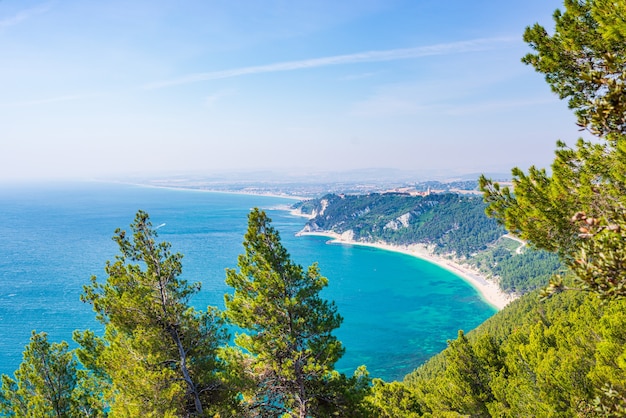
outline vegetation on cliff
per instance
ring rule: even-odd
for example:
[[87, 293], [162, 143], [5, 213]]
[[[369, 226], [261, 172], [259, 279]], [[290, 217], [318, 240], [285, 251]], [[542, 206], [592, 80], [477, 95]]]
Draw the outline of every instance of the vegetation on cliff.
[[427, 196], [414, 196], [396, 193], [373, 193], [365, 195], [326, 195], [320, 199], [304, 202], [297, 207], [304, 213], [317, 215], [307, 223], [305, 230], [316, 231], [322, 230], [340, 233], [351, 231], [353, 238], [358, 241], [370, 242], [383, 241], [400, 245], [419, 243], [434, 245], [438, 251], [452, 252], [459, 256], [467, 256], [481, 250], [506, 232], [493, 220], [484, 216], [484, 204], [479, 196], [463, 196], [455, 194], [435, 194]]
[[557, 255], [525, 246], [523, 241], [507, 238], [507, 231], [494, 220], [485, 215], [486, 205], [480, 196], [448, 193], [419, 196], [396, 193], [378, 193], [363, 195], [342, 195], [330, 194], [320, 198], [297, 203], [295, 207], [305, 214], [313, 216], [305, 226], [304, 231], [316, 232], [329, 231], [350, 236], [353, 240], [363, 242], [384, 242], [396, 245], [424, 244], [438, 254], [451, 256], [480, 270], [484, 275], [496, 278], [502, 290], [522, 294], [546, 285], [553, 274], [563, 268]]
[[626, 318], [626, 305], [624, 300], [602, 303], [598, 298], [578, 292], [566, 292], [544, 302], [540, 301], [537, 291], [516, 301], [466, 336], [461, 332], [458, 339], [451, 342], [446, 350], [406, 377], [404, 382], [410, 393], [417, 398], [422, 412], [437, 416], [505, 416], [509, 417], [528, 416], [618, 416], [626, 411], [623, 394], [626, 375], [623, 358], [626, 347], [626, 336], [621, 325]]

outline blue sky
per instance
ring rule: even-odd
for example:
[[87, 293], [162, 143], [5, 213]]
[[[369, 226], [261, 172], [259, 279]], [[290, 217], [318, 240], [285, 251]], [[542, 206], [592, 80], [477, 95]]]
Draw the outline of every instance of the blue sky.
[[99, 178], [138, 174], [159, 175], [266, 169], [295, 173], [373, 168], [462, 172], [506, 171], [513, 166], [549, 166], [557, 138], [572, 144], [580, 134], [565, 103], [552, 94], [541, 76], [519, 61], [529, 50], [522, 40], [523, 29], [536, 21], [552, 29], [551, 15], [562, 2], [550, 0], [471, 1], [449, 0], [270, 1], [254, 0], [182, 1], [0, 0], [0, 180], [39, 178]]

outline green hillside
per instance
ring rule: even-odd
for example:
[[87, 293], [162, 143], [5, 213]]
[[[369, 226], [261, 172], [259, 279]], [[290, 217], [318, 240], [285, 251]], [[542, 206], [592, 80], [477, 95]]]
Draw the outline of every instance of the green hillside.
[[546, 285], [552, 275], [563, 267], [557, 255], [549, 252], [530, 248], [515, 240], [506, 238], [508, 232], [493, 219], [485, 215], [486, 206], [481, 196], [448, 193], [423, 196], [395, 193], [372, 193], [364, 195], [346, 195], [328, 194], [321, 198], [297, 203], [293, 206], [305, 214], [314, 216], [305, 226], [304, 231], [314, 232], [329, 231], [341, 234], [350, 232], [356, 242], [384, 242], [397, 245], [424, 244], [440, 255], [448, 255], [459, 261], [476, 267], [486, 276], [497, 277], [503, 291], [521, 294]]
[[626, 389], [626, 366], [624, 359], [626, 336], [622, 326], [626, 320], [626, 300], [603, 303], [597, 298], [581, 292], [566, 292], [542, 303], [535, 292], [516, 301], [467, 335], [460, 333], [458, 339], [451, 342], [446, 350], [405, 378], [406, 386], [418, 400], [421, 412], [436, 416], [506, 416], [510, 417], [541, 416], [569, 417], [576, 416], [607, 416], [611, 408], [614, 412], [626, 406], [622, 395]]
[[321, 198], [303, 203], [299, 206], [303, 213], [318, 215], [309, 221], [304, 229], [312, 231], [324, 230], [341, 233], [351, 230], [356, 241], [372, 242], [381, 240], [400, 245], [418, 243], [433, 244], [438, 251], [453, 252], [459, 256], [468, 256], [472, 253], [485, 249], [487, 245], [504, 234], [505, 230], [484, 214], [485, 207], [480, 196], [463, 196], [449, 193], [426, 196], [413, 196], [405, 194], [387, 193], [374, 193], [365, 195], [327, 195]]

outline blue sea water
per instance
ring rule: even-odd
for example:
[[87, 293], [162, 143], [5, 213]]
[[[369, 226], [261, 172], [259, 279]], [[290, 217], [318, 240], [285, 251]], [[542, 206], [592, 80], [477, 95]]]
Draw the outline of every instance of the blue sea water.
[[496, 311], [484, 302], [473, 288], [452, 273], [427, 262], [407, 255], [367, 247], [327, 244], [328, 238], [316, 236], [295, 237], [306, 221], [283, 209], [295, 201], [284, 198], [94, 183], [0, 186], [0, 373], [11, 374], [19, 365], [24, 347], [28, 343], [32, 330], [47, 332], [51, 341], [71, 340], [72, 330], [90, 328], [101, 332], [90, 306], [79, 301], [83, 285], [94, 275], [105, 281], [104, 264], [117, 255], [117, 247], [111, 238], [116, 228], [127, 229], [138, 209], [148, 211], [154, 226], [166, 224], [158, 229], [160, 239], [171, 242], [173, 251], [183, 253], [183, 277], [190, 281], [202, 281], [202, 291], [191, 301], [199, 310], [211, 305], [223, 308], [223, 296], [231, 290], [224, 283], [226, 268], [236, 268], [237, 256], [243, 251], [242, 242], [247, 226], [247, 215], [252, 207], [259, 207], [267, 211], [294, 261], [305, 266], [317, 261], [323, 275], [329, 278], [329, 285], [323, 292], [324, 297], [335, 301], [345, 321], [335, 333], [347, 349], [336, 367], [349, 375], [361, 364], [365, 364], [373, 377], [398, 380], [445, 347], [447, 340], [456, 338], [457, 330], [472, 330]]

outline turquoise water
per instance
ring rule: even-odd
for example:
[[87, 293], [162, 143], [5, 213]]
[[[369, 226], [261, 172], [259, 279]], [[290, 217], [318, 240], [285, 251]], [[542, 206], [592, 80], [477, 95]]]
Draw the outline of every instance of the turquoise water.
[[154, 225], [166, 224], [158, 230], [161, 239], [171, 242], [173, 251], [183, 253], [183, 276], [190, 281], [202, 281], [202, 292], [191, 302], [200, 309], [213, 304], [223, 309], [223, 295], [231, 290], [224, 283], [224, 268], [235, 268], [247, 224], [247, 214], [252, 207], [266, 209], [293, 259], [303, 265], [318, 261], [323, 275], [329, 278], [329, 287], [323, 291], [323, 296], [336, 302], [344, 321], [336, 333], [346, 348], [346, 353], [336, 367], [349, 374], [359, 365], [366, 364], [372, 376], [390, 380], [399, 379], [446, 346], [446, 340], [455, 338], [458, 329], [471, 330], [496, 311], [482, 301], [474, 289], [455, 275], [432, 264], [407, 255], [359, 246], [327, 245], [328, 238], [313, 236], [295, 237], [306, 221], [283, 209], [294, 201], [282, 198], [151, 188], [115, 184], [85, 183], [80, 184], [35, 186], [0, 186], [0, 373], [12, 374], [21, 361], [21, 354], [30, 337], [31, 330], [46, 331], [52, 341], [70, 340], [73, 329], [101, 329], [94, 319], [91, 307], [80, 302], [79, 298], [82, 288], [93, 274], [104, 280], [104, 264], [117, 255], [117, 247], [111, 238], [116, 227], [128, 228], [138, 208], [147, 211]]

